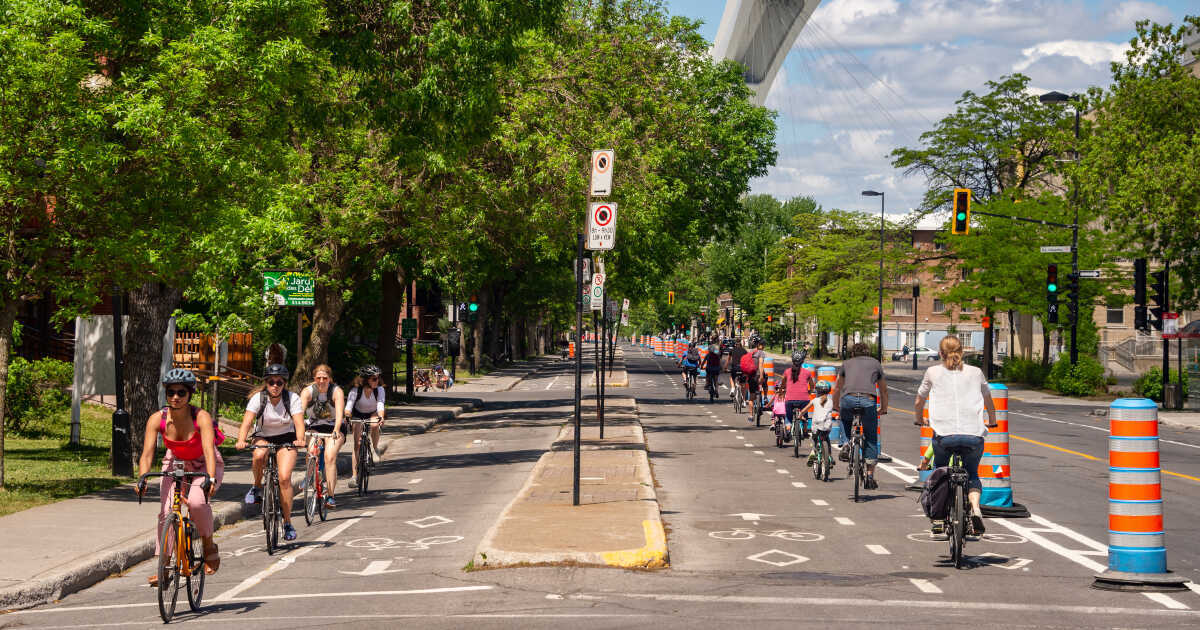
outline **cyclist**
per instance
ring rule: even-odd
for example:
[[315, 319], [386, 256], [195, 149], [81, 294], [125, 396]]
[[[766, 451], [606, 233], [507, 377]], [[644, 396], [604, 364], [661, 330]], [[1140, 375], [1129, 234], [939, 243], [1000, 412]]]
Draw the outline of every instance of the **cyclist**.
[[695, 342], [690, 342], [686, 351], [680, 359], [679, 364], [683, 371], [681, 375], [685, 383], [689, 375], [696, 375], [700, 366], [701, 359]]
[[[969, 475], [968, 497], [971, 505], [971, 533], [979, 537], [985, 530], [980, 504], [982, 486], [978, 474], [978, 466], [982, 457], [987, 429], [996, 427], [996, 411], [985, 376], [980, 368], [963, 364], [961, 340], [954, 336], [947, 336], [940, 341], [939, 352], [944, 363], [927, 368], [918, 390], [915, 406], [916, 425], [927, 424], [933, 428], [934, 467], [942, 467], [949, 463], [951, 449], [964, 449], [963, 464]], [[929, 403], [929, 417], [927, 421], [922, 418], [927, 399]], [[984, 425], [983, 418], [985, 410], [988, 417], [988, 423]]]
[[706, 388], [712, 393], [713, 397], [719, 396], [718, 384], [721, 367], [720, 345], [715, 341], [709, 346], [707, 355], [703, 359], [702, 366], [705, 372], [706, 378]]
[[[236, 447], [239, 451], [248, 447], [248, 439], [252, 438], [255, 446], [273, 444], [279, 446], [291, 444], [299, 448], [305, 447], [305, 432], [301, 397], [286, 388], [290, 374], [288, 368], [281, 364], [271, 364], [266, 367], [264, 385], [256, 389], [249, 394]], [[296, 451], [292, 449], [278, 449], [276, 453], [276, 463], [279, 479], [281, 505], [284, 524], [284, 537], [286, 541], [296, 540], [297, 534], [291, 523], [291, 512], [293, 493], [291, 478], [296, 459]], [[252, 464], [254, 484], [245, 497], [245, 503], [250, 504], [261, 502], [262, 480], [267, 454], [266, 449], [254, 449]]]
[[[800, 412], [810, 401], [810, 391], [816, 386], [816, 380], [811, 371], [803, 367], [806, 353], [798, 351], [792, 354], [791, 359], [792, 365], [784, 371], [782, 387], [786, 390], [786, 417], [785, 424], [786, 428], [790, 433], [792, 423], [801, 419]], [[802, 431], [798, 434], [803, 437], [807, 431]]]
[[[371, 456], [374, 463], [379, 463], [378, 447], [382, 423], [385, 416], [385, 390], [379, 383], [381, 370], [375, 365], [368, 365], [361, 368], [355, 378], [346, 401], [346, 407], [353, 418], [364, 420], [376, 418], [381, 422], [371, 427], [372, 452]], [[358, 457], [359, 447], [363, 425], [359, 423], [353, 423], [354, 446], [352, 459], [353, 475], [357, 477]]]
[[735, 340], [728, 355], [726, 368], [730, 376], [730, 397], [733, 397], [735, 388], [738, 387], [738, 383], [742, 376], [741, 365], [741, 359], [747, 352], [746, 348], [740, 343]]
[[[813, 446], [805, 466], [811, 466], [815, 463], [816, 457], [817, 436], [828, 439], [828, 434], [833, 425], [833, 399], [830, 395], [832, 387], [828, 381], [818, 381], [815, 385], [815, 398], [811, 399], [805, 407], [797, 413], [800, 415], [809, 414], [813, 436]], [[829, 468], [832, 469], [832, 462]]]
[[313, 369], [313, 382], [300, 393], [301, 407], [305, 410], [306, 430], [311, 432], [332, 434], [332, 437], [325, 439], [325, 477], [327, 484], [325, 495], [326, 506], [331, 509], [337, 506], [334, 498], [337, 475], [337, 456], [345, 442], [347, 433], [344, 421], [345, 397], [344, 391], [331, 380], [332, 370], [328, 365], [322, 364]]
[[[748, 391], [747, 401], [760, 400], [760, 407], [765, 408], [768, 402], [765, 398], [766, 384], [764, 379], [763, 364], [765, 358], [764, 341], [755, 333], [750, 339], [750, 346], [752, 350], [741, 357], [740, 364], [741, 371], [746, 375]], [[748, 421], [752, 423], [755, 421], [752, 403], [748, 408], [750, 415]], [[760, 384], [762, 385], [760, 393]]]
[[[882, 366], [871, 354], [869, 346], [859, 341], [851, 347], [851, 356], [839, 367], [832, 395], [836, 411], [840, 413], [840, 420], [847, 440], [852, 430], [852, 416], [859, 411], [864, 435], [866, 468], [865, 489], [877, 489], [878, 485], [873, 475], [878, 455], [878, 417], [886, 414], [888, 409], [888, 390]], [[849, 461], [849, 449], [842, 447], [838, 457], [844, 461]], [[875, 404], [878, 399], [878, 410]]]
[[[190, 404], [196, 385], [196, 377], [188, 370], [175, 368], [168, 371], [161, 381], [166, 393], [167, 405], [147, 420], [142, 451], [139, 461], [139, 476], [150, 472], [158, 438], [161, 434], [166, 449], [161, 470], [165, 473], [181, 460], [187, 472], [206, 472], [212, 480], [206, 497], [200, 483], [190, 483], [185, 493], [190, 517], [203, 541], [205, 572], [210, 575], [219, 570], [220, 558], [218, 547], [213, 538], [213, 519], [211, 507], [207, 499], [212, 497], [222, 480], [224, 467], [223, 459], [216, 447], [224, 438], [217, 428], [209, 413]], [[162, 530], [171, 513], [174, 479], [165, 475], [160, 481], [160, 499], [162, 505], [158, 519], [159, 534], [156, 538], [156, 555], [160, 552], [158, 545]], [[149, 577], [149, 584], [157, 586], [157, 573]], [[144, 493], [145, 487], [137, 487], [138, 495]]]

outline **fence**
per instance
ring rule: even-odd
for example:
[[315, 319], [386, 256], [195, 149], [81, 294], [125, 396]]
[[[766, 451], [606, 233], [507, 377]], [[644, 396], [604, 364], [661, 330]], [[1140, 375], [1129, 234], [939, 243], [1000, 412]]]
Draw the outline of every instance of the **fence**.
[[[212, 365], [216, 363], [216, 352], [213, 344], [214, 336], [208, 333], [188, 332], [176, 332], [173, 362], [178, 367], [195, 371], [202, 370], [211, 370]], [[227, 366], [239, 372], [250, 373], [253, 369], [252, 333], [231, 333], [225, 340], [228, 346]]]

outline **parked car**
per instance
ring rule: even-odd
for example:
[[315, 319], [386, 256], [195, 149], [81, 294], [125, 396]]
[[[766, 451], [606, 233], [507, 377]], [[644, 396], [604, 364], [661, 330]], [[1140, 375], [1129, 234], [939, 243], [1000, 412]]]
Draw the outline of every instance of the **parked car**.
[[910, 360], [912, 352], [916, 354], [919, 360], [924, 360], [935, 361], [941, 359], [938, 350], [927, 348], [929, 347], [919, 347], [915, 349], [910, 349], [910, 356], [906, 358], [901, 351], [893, 353], [892, 357], [892, 361]]
[[726, 355], [730, 354], [735, 344], [740, 342], [732, 338], [727, 338], [721, 341], [720, 350], [721, 355]]

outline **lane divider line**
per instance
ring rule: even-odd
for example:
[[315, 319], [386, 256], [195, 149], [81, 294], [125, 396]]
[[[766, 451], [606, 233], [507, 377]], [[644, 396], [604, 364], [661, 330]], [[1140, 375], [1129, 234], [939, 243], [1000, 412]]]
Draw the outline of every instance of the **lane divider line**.
[[910, 578], [909, 581], [923, 593], [938, 594], [942, 593], [943, 591], [929, 580], [916, 578]]
[[876, 555], [891, 555], [891, 552], [881, 545], [875, 544], [865, 544], [866, 548]]
[[847, 517], [835, 517], [835, 521], [839, 524], [849, 526], [851, 526], [855, 524], [853, 520]]

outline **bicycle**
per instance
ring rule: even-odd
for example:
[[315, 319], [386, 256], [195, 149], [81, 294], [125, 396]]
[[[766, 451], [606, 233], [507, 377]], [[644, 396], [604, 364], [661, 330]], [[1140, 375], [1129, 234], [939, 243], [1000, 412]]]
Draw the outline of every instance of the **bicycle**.
[[766, 396], [760, 392], [754, 392], [752, 398], [752, 410], [754, 417], [755, 428], [761, 427], [761, 415], [764, 409], [763, 398]]
[[850, 449], [850, 473], [854, 480], [854, 501], [859, 503], [861, 491], [864, 485], [865, 469], [865, 438], [861, 420], [862, 412], [861, 408], [856, 408], [852, 417], [851, 440], [848, 445]]
[[171, 477], [174, 481], [171, 513], [160, 534], [157, 570], [157, 583], [159, 612], [165, 624], [173, 618], [178, 596], [180, 576], [185, 579], [189, 606], [192, 611], [199, 611], [205, 582], [203, 539], [196, 535], [195, 528], [189, 517], [183, 514], [182, 506], [186, 503], [183, 490], [184, 482], [196, 478], [203, 478], [202, 488], [206, 498], [211, 484], [211, 479], [207, 473], [185, 471], [183, 462], [175, 462], [173, 470], [166, 472], [147, 473], [140, 476], [138, 484], [138, 501], [141, 505], [148, 477]]
[[319, 517], [319, 521], [325, 521], [327, 517], [327, 511], [325, 491], [325, 438], [333, 437], [333, 433], [322, 433], [308, 432], [309, 440], [309, 445], [307, 449], [306, 470], [304, 481], [304, 512], [306, 524], [310, 525]]
[[[813, 462], [812, 468], [815, 479], [827, 482], [834, 463], [831, 452], [831, 444], [828, 430], [822, 431], [814, 430], [812, 432], [813, 446], [816, 458]], [[800, 457], [799, 445], [797, 444], [795, 449], [796, 457]]]
[[414, 369], [414, 391], [421, 390], [427, 393], [432, 386], [431, 370], [427, 369]]
[[273, 555], [278, 546], [279, 537], [282, 531], [282, 515], [280, 483], [275, 456], [278, 448], [295, 449], [295, 445], [289, 444], [282, 445], [268, 444], [263, 445], [251, 445], [256, 449], [267, 449], [266, 463], [263, 474], [262, 515], [264, 529], [266, 537], [266, 550], [269, 555]]
[[684, 384], [686, 395], [688, 400], [694, 399], [696, 395], [696, 382], [697, 376], [694, 370], [688, 369], [686, 373]]
[[734, 385], [732, 393], [732, 400], [735, 411], [735, 413], [739, 414], [743, 413], [746, 402], [746, 391], [747, 385], [745, 376], [739, 373], [734, 378]]
[[373, 425], [381, 423], [382, 420], [373, 420], [354, 418], [350, 418], [349, 422], [362, 424], [361, 434], [358, 443], [358, 462], [357, 473], [355, 477], [355, 487], [359, 496], [366, 496], [369, 488], [369, 478], [375, 466], [372, 457], [373, 449], [370, 433], [370, 429]]
[[963, 552], [968, 524], [968, 516], [966, 511], [969, 477], [969, 473], [963, 465], [963, 458], [960, 449], [949, 449], [951, 454], [949, 462], [949, 480], [952, 504], [944, 524], [945, 530], [949, 540], [951, 558], [956, 569], [961, 569], [963, 564]]

